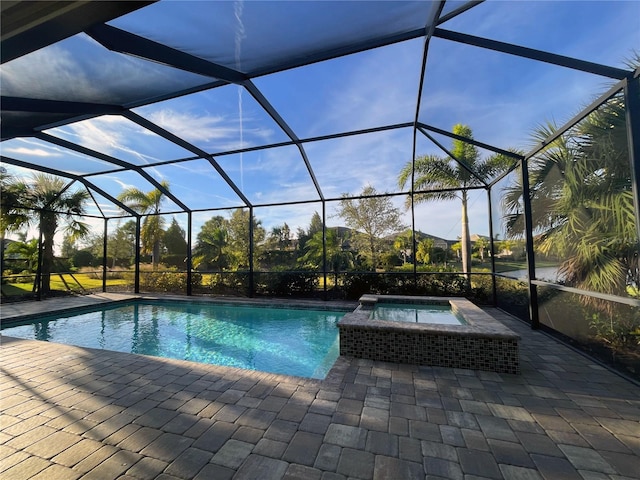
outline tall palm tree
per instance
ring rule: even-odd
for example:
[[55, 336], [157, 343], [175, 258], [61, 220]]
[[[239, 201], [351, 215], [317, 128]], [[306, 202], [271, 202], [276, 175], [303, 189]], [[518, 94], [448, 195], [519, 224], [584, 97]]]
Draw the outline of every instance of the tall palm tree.
[[[157, 270], [160, 257], [160, 246], [163, 235], [164, 219], [159, 215], [161, 210], [161, 205], [164, 196], [163, 192], [158, 189], [154, 189], [148, 192], [144, 192], [134, 187], [125, 190], [118, 195], [118, 199], [135, 211], [146, 216], [143, 222], [141, 232], [142, 252], [146, 254], [152, 254], [152, 259], [153, 269]], [[160, 185], [167, 190], [169, 189], [169, 183], [163, 180]]]
[[37, 222], [42, 238], [41, 288], [40, 293], [46, 296], [50, 291], [50, 276], [53, 268], [54, 258], [54, 239], [59, 227], [64, 221], [64, 231], [74, 240], [87, 235], [89, 231], [88, 226], [77, 218], [85, 213], [85, 204], [89, 197], [88, 193], [85, 189], [72, 191], [68, 190], [66, 181], [58, 177], [44, 174], [34, 174], [32, 182], [20, 184], [19, 188], [21, 189], [20, 199], [28, 216], [26, 220], [28, 224]]
[[[412, 174], [415, 170], [413, 189], [416, 193], [413, 198], [414, 203], [459, 199], [461, 203], [461, 238], [462, 272], [468, 274], [471, 270], [471, 245], [468, 221], [468, 188], [477, 186], [482, 184], [481, 180], [487, 181], [509, 168], [513, 161], [502, 155], [494, 155], [482, 160], [478, 151], [474, 145], [454, 138], [452, 144], [452, 154], [455, 158], [427, 155], [416, 158], [414, 162], [407, 162], [399, 174], [398, 183], [402, 190], [411, 180]], [[466, 138], [473, 139], [472, 130], [467, 126], [458, 124], [453, 127], [453, 133]], [[410, 207], [411, 198], [407, 200], [407, 207]]]

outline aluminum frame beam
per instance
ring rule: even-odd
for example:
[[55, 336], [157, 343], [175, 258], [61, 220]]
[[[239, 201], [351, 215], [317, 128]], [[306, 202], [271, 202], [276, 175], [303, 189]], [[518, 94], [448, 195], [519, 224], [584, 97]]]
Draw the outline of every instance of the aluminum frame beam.
[[123, 116], [143, 127], [155, 133], [169, 141], [195, 154], [199, 157], [208, 161], [247, 206], [252, 206], [249, 200], [218, 163], [213, 156], [186, 141], [174, 134], [135, 113], [130, 111], [125, 111]]
[[595, 63], [561, 55], [508, 43], [471, 35], [438, 28], [434, 32], [435, 37], [517, 56], [535, 60], [568, 68], [619, 80], [623, 79], [630, 73], [626, 70]]
[[291, 140], [297, 147], [302, 157], [308, 172], [319, 196], [321, 200], [325, 200], [321, 188], [305, 151], [299, 139], [293, 130], [285, 121], [257, 87], [251, 81], [247, 81], [243, 84], [247, 90], [268, 114], [289, 137]]
[[119, 114], [124, 108], [117, 105], [69, 101], [38, 99], [8, 96], [0, 96], [0, 103], [2, 106], [2, 111], [9, 111], [39, 113], [64, 113], [82, 115], [98, 115]]
[[226, 81], [230, 83], [242, 83], [250, 78], [246, 74], [192, 55], [165, 45], [108, 25], [96, 25], [84, 31], [91, 37], [106, 48], [110, 50], [139, 57], [192, 73]]
[[117, 206], [131, 215], [138, 218], [139, 214], [94, 184], [83, 177], [78, 175], [43, 166], [36, 165], [3, 155], [0, 156], [0, 160], [5, 163], [23, 168], [37, 171], [75, 180], [83, 184], [87, 188], [91, 189], [98, 193]]
[[4, 63], [79, 33], [91, 25], [108, 21], [153, 3], [155, 1], [120, 1], [116, 2], [74, 1], [47, 1], [31, 2], [24, 1], [20, 2], [6, 2], [2, 7], [2, 30], [0, 51], [1, 58], [0, 63]]
[[419, 122], [418, 127], [436, 133], [471, 144], [477, 147], [485, 149], [517, 160], [521, 160], [525, 157], [523, 155], [499, 148], [476, 140], [461, 136], [445, 130], [426, 124]]
[[473, 177], [481, 183], [486, 188], [490, 187], [489, 186], [486, 181], [479, 176], [464, 162], [463, 162], [453, 155], [447, 148], [442, 145], [431, 135], [427, 132], [419, 129], [425, 136], [439, 148], [456, 162]]
[[140, 175], [152, 185], [175, 203], [185, 211], [189, 211], [189, 208], [159, 182], [140, 167], [125, 161], [120, 160], [105, 154], [51, 135], [40, 132], [33, 136], [42, 140], [83, 154], [122, 167], [126, 170], [134, 171]]

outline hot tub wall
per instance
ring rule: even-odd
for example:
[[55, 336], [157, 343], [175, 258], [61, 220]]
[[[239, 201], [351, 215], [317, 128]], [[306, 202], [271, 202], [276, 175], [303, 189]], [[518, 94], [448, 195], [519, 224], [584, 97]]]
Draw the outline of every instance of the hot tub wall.
[[340, 328], [340, 355], [398, 363], [404, 363], [489, 371], [514, 374], [519, 373], [518, 341], [513, 339], [476, 337], [453, 335], [442, 335], [431, 332], [403, 332], [380, 328], [361, 328], [349, 326]]
[[[392, 362], [481, 370], [503, 373], [519, 374], [519, 336], [478, 307], [466, 299], [445, 297], [390, 296], [382, 295], [365, 295], [360, 300], [360, 307], [343, 317], [338, 324], [340, 335], [340, 354], [344, 356]], [[405, 304], [450, 304], [453, 310], [462, 316], [466, 323], [462, 325], [419, 324], [376, 320], [370, 319], [371, 312], [378, 301]]]

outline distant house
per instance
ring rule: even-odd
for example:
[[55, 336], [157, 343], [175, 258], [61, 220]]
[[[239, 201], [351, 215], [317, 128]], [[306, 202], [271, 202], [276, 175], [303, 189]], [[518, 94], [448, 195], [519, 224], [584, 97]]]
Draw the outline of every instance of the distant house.
[[[451, 248], [451, 247], [460, 240], [449, 240], [422, 232], [418, 231], [415, 232], [416, 238], [416, 244], [425, 239], [432, 239], [434, 243], [433, 246], [435, 248], [439, 248], [443, 250], [447, 250]], [[387, 242], [393, 243], [398, 236], [405, 232], [393, 234], [384, 238]]]
[[450, 249], [453, 245], [460, 240], [449, 240], [418, 231], [416, 231], [416, 241], [419, 242], [423, 240], [428, 238], [434, 240], [434, 248], [440, 248], [444, 250]]

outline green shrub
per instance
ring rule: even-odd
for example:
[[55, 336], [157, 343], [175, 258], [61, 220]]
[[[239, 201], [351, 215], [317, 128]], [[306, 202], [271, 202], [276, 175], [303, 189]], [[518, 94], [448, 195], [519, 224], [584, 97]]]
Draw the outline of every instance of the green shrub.
[[79, 268], [83, 267], [92, 266], [98, 265], [97, 260], [93, 254], [88, 250], [80, 250], [75, 252], [72, 258], [73, 265]]
[[186, 260], [186, 254], [165, 254], [167, 255], [162, 255], [160, 260], [162, 264], [166, 265], [168, 267], [174, 267], [180, 270], [185, 270], [187, 265]]
[[[187, 273], [169, 270], [170, 271], [149, 271], [141, 272], [140, 279], [140, 289], [151, 292], [161, 292], [184, 293], [186, 292], [187, 284]], [[198, 278], [201, 282], [201, 277]]]
[[[630, 312], [626, 312], [622, 315], [618, 314], [607, 318], [606, 314], [598, 313], [593, 313], [589, 325], [595, 339], [617, 351], [624, 350], [631, 350], [640, 351], [640, 314], [634, 314]], [[621, 310], [626, 308], [621, 305]]]
[[248, 292], [248, 287], [249, 275], [245, 272], [220, 272], [216, 273], [210, 274], [210, 279], [207, 285], [209, 293], [225, 295], [246, 295]]
[[319, 286], [319, 272], [295, 271], [282, 271], [280, 272], [265, 272], [257, 274], [255, 283], [256, 293], [260, 295], [275, 296], [298, 296], [296, 297], [312, 296]]
[[382, 274], [370, 273], [346, 273], [344, 276], [343, 286], [346, 298], [352, 300], [357, 300], [363, 295], [368, 293], [375, 294], [384, 294], [388, 292], [388, 287], [386, 283], [386, 279]]

